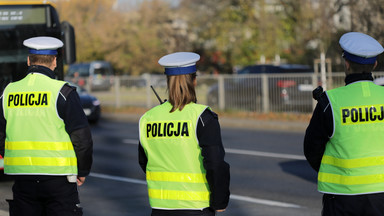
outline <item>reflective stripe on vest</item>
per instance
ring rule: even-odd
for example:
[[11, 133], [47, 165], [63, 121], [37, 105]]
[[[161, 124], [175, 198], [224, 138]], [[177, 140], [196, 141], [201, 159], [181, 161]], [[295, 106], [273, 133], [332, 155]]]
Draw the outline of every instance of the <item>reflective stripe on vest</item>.
[[9, 84], [4, 91], [3, 98], [3, 102], [4, 116], [7, 121], [6, 130], [5, 150], [4, 161], [4, 172], [8, 174], [29, 174], [52, 175], [77, 175], [77, 159], [69, 136], [66, 132], [64, 122], [59, 118], [56, 108], [56, 102], [60, 91], [65, 82], [54, 80], [42, 74], [34, 73], [28, 75], [20, 81]]
[[192, 191], [174, 190], [154, 189], [148, 189], [148, 193], [150, 198], [152, 199], [167, 200], [176, 200], [183, 201], [181, 200], [198, 201], [209, 201], [209, 192], [205, 191]]
[[196, 130], [198, 118], [207, 107], [205, 106], [192, 103], [185, 106], [183, 110], [169, 113], [172, 107], [170, 103], [167, 102], [150, 110], [140, 119], [140, 142], [146, 152], [148, 159], [146, 174], [150, 203], [152, 208], [169, 209], [201, 209], [209, 207], [209, 187], [205, 175], [206, 171], [203, 167], [202, 162], [201, 150], [196, 137]]
[[355, 82], [346, 86], [327, 91], [327, 93], [332, 109], [334, 121], [334, 133], [328, 142], [321, 163], [320, 170], [318, 176], [318, 190], [325, 193], [350, 195], [383, 192], [384, 180], [384, 107], [383, 101], [384, 97], [384, 87], [375, 85], [371, 82]]
[[148, 171], [146, 174], [147, 176], [147, 180], [156, 181], [160, 181], [177, 182], [181, 182], [200, 183], [207, 183], [206, 177], [204, 174], [186, 173], [163, 172], [152, 172]]

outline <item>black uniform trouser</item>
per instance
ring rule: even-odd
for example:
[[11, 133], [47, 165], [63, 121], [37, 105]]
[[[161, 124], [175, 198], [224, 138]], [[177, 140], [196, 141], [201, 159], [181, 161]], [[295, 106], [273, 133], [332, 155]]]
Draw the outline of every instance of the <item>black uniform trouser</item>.
[[323, 199], [323, 207], [322, 216], [384, 216], [384, 193], [376, 193], [378, 194], [354, 195], [340, 195], [324, 194]]
[[82, 215], [82, 210], [80, 205], [77, 187], [77, 183], [68, 183], [66, 176], [54, 177], [50, 176], [48, 177], [16, 177], [12, 190], [13, 190], [13, 198], [11, 216], [75, 216]]
[[209, 208], [206, 208], [202, 210], [168, 210], [152, 209], [152, 213], [151, 216], [215, 216], [215, 211]]

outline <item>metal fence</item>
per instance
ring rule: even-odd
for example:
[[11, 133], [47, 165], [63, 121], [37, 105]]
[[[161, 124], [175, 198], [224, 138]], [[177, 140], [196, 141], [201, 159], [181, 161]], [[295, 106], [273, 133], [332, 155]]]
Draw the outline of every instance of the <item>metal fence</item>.
[[[316, 103], [312, 97], [312, 90], [321, 85], [320, 76], [312, 73], [302, 73], [300, 74], [266, 74], [244, 75], [202, 75], [197, 77], [197, 85], [196, 90], [198, 103], [209, 105], [215, 110], [228, 111], [276, 112], [289, 112], [308, 113], [312, 111]], [[92, 79], [88, 79], [77, 82], [80, 80], [72, 80], [72, 82], [79, 83], [100, 100], [102, 106], [106, 106], [118, 108], [131, 107], [143, 107], [150, 108], [159, 104], [159, 102], [152, 90], [151, 85], [155, 88], [158, 94], [163, 100], [167, 98], [166, 85], [166, 77], [163, 75], [149, 75], [141, 77], [123, 76], [116, 76], [111, 82], [110, 88], [96, 91], [92, 89]], [[327, 77], [327, 86], [329, 90], [344, 85], [345, 73], [339, 72]], [[384, 77], [384, 72], [374, 72], [375, 78]]]

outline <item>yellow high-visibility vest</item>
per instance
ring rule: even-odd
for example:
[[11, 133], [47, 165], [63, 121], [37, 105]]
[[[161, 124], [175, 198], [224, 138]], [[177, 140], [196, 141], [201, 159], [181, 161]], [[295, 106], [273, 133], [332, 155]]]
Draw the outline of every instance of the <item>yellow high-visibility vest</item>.
[[65, 130], [65, 125], [62, 119], [58, 115], [56, 108], [56, 103], [61, 89], [65, 82], [52, 79], [42, 74], [36, 73], [31, 73], [21, 80], [8, 85], [4, 91], [3, 96], [3, 102], [4, 116], [7, 122], [6, 127], [5, 153], [4, 156], [4, 173], [17, 175], [24, 174], [53, 175], [77, 175], [77, 159], [69, 136]]
[[169, 101], [152, 109], [143, 115], [140, 121], [140, 142], [144, 149], [148, 159], [146, 170], [146, 175], [148, 187], [149, 200], [152, 208], [165, 209], [201, 209], [209, 207], [209, 199], [210, 193], [209, 186], [206, 179], [206, 171], [203, 166], [203, 159], [196, 135], [196, 130], [198, 118], [209, 107], [192, 103], [186, 105], [182, 111], [177, 110], [170, 113], [172, 106]]
[[361, 81], [342, 87], [327, 91], [327, 94], [331, 105], [334, 119], [334, 133], [326, 145], [325, 152], [323, 156], [318, 176], [318, 190], [323, 193], [352, 195], [384, 192], [384, 96], [384, 87], [376, 85], [372, 82], [365, 81]]

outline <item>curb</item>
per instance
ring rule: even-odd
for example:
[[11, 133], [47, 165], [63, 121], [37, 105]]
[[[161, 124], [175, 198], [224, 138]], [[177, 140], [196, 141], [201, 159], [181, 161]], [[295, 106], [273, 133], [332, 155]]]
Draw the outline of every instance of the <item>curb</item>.
[[0, 216], [9, 216], [9, 212], [7, 211], [0, 210]]

